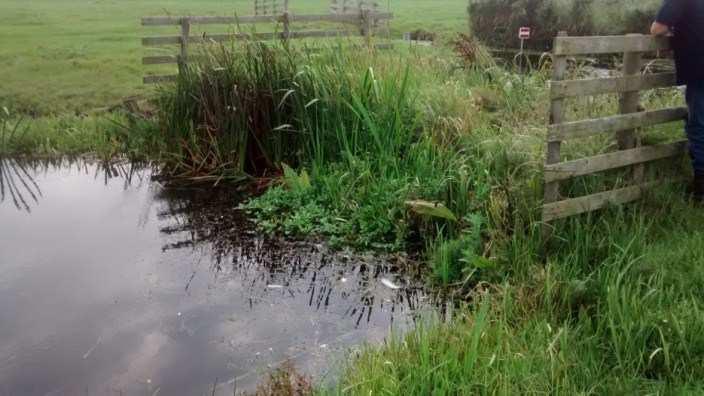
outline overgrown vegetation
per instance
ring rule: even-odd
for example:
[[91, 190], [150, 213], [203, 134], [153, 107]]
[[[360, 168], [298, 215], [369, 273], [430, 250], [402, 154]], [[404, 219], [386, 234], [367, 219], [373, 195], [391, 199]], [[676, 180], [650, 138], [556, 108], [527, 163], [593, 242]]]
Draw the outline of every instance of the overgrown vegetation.
[[[295, 236], [323, 235], [335, 243], [364, 248], [418, 252], [432, 269], [432, 283], [447, 286], [469, 303], [451, 323], [433, 322], [379, 349], [368, 349], [350, 365], [337, 387], [317, 392], [346, 394], [569, 393], [585, 394], [690, 392], [698, 388], [703, 367], [696, 357], [704, 343], [700, 337], [702, 300], [696, 286], [701, 249], [693, 248], [701, 238], [698, 225], [703, 216], [687, 202], [678, 186], [665, 188], [642, 203], [558, 223], [553, 240], [547, 246], [541, 238], [536, 209], [540, 201], [540, 163], [543, 141], [546, 76], [540, 72], [524, 76], [475, 60], [482, 57], [456, 58], [443, 49], [386, 55], [338, 50], [309, 56], [284, 48], [249, 44], [234, 51], [248, 51], [248, 61], [270, 62], [275, 75], [262, 75], [240, 57], [220, 56], [218, 52], [163, 97], [188, 90], [196, 110], [165, 107], [170, 117], [186, 120], [185, 135], [167, 139], [167, 144], [177, 144], [178, 168], [218, 171], [190, 160], [192, 151], [227, 153], [225, 163], [245, 165], [228, 168], [238, 173], [270, 176], [270, 189], [245, 205], [263, 230]], [[571, 102], [567, 113], [576, 118], [614, 111], [617, 98], [608, 96], [596, 100]], [[580, 193], [624, 182], [624, 172], [585, 178], [566, 186], [569, 192]], [[565, 149], [568, 157], [608, 150], [610, 139], [599, 137]], [[644, 105], [649, 108], [680, 101], [672, 90], [644, 95]], [[678, 135], [673, 126], [649, 132], [648, 141], [663, 141]], [[216, 119], [200, 118], [210, 106], [238, 109], [230, 112], [214, 112]], [[238, 95], [257, 99], [257, 108], [234, 101]], [[275, 115], [254, 127], [245, 122], [260, 119], [262, 112]], [[236, 85], [249, 94], [217, 88]], [[257, 137], [254, 149], [244, 143], [251, 136]], [[654, 171], [669, 172], [673, 166], [658, 166]], [[667, 248], [672, 242], [684, 247], [683, 251]]]
[[551, 48], [553, 39], [561, 30], [572, 36], [604, 35], [634, 33], [647, 33], [661, 2], [652, 0], [645, 1], [595, 0], [470, 0], [468, 9], [471, 22], [470, 27], [477, 37], [492, 47], [501, 48], [518, 48], [519, 42], [517, 35], [520, 27], [527, 26], [532, 28], [532, 38], [525, 43], [527, 47], [537, 50], [546, 51]]
[[[480, 209], [489, 191], [483, 183], [485, 169], [473, 166], [471, 152], [462, 155], [460, 145], [471, 136], [435, 136], [425, 133], [430, 119], [422, 112], [435, 112], [440, 103], [428, 103], [431, 97], [419, 96], [424, 87], [404, 62], [387, 62], [415, 55], [392, 55], [388, 58], [337, 48], [322, 54], [312, 55], [278, 46], [247, 44], [232, 50], [219, 47], [209, 52], [209, 60], [184, 74], [173, 91], [165, 91], [160, 100], [161, 130], [174, 159], [170, 163], [176, 173], [193, 175], [217, 173], [222, 166], [235, 177], [275, 175], [289, 165], [300, 170], [285, 172], [282, 184], [273, 186], [264, 196], [246, 205], [267, 231], [282, 231], [292, 236], [316, 234], [331, 237], [333, 242], [365, 248], [401, 250], [440, 234], [456, 235], [469, 223], [465, 217]], [[446, 202], [453, 217], [447, 218], [418, 208], [426, 201]], [[442, 66], [445, 72], [458, 65], [454, 63]], [[425, 77], [441, 80], [441, 75], [433, 73]]]
[[[186, 70], [175, 86], [163, 86], [155, 103], [155, 120], [120, 113], [108, 124], [91, 117], [68, 116], [45, 124], [56, 133], [32, 125], [16, 128], [20, 117], [4, 115], [0, 152], [66, 152], [131, 153], [161, 160], [172, 175], [211, 180], [251, 180], [261, 195], [244, 205], [263, 231], [295, 237], [322, 237], [334, 244], [386, 251], [409, 251], [428, 265], [429, 283], [449, 291], [465, 304], [450, 323], [431, 319], [417, 329], [380, 347], [370, 347], [350, 363], [336, 387], [316, 391], [335, 394], [701, 394], [704, 365], [699, 357], [704, 348], [702, 304], [704, 212], [687, 201], [681, 185], [665, 185], [640, 203], [556, 223], [553, 240], [541, 240], [538, 210], [541, 194], [541, 169], [547, 108], [545, 71], [521, 75], [496, 66], [480, 45], [466, 36], [452, 44], [461, 56], [444, 47], [404, 49], [385, 54], [333, 48], [314, 54], [278, 45], [247, 44], [207, 49], [205, 62]], [[632, 31], [649, 17], [651, 4], [530, 2], [491, 2], [494, 12], [511, 18], [482, 20], [495, 38], [514, 33], [527, 17], [576, 33]], [[618, 99], [608, 96], [570, 101], [566, 112], [573, 119], [612, 112]], [[625, 172], [615, 172], [602, 176], [581, 177], [566, 186], [564, 193], [579, 194], [624, 183]], [[612, 149], [611, 138], [601, 137], [563, 146], [567, 159]], [[262, 389], [309, 393], [308, 382], [278, 371]], [[681, 101], [677, 90], [662, 90], [643, 95], [644, 107], [655, 108]], [[679, 126], [667, 126], [647, 133], [648, 143], [680, 137]], [[670, 175], [683, 172], [677, 164], [658, 164], [651, 171]], [[561, 25], [569, 13], [581, 15], [578, 24]], [[575, 77], [588, 72], [577, 65], [570, 66]], [[538, 43], [555, 32], [538, 32]], [[84, 133], [70, 133], [77, 124]]]
[[[602, 215], [570, 222], [561, 229], [559, 242], [544, 265], [538, 265], [526, 255], [516, 257], [508, 263], [515, 270], [509, 279], [474, 289], [472, 304], [450, 323], [433, 322], [432, 326], [423, 326], [405, 337], [394, 339], [381, 349], [367, 349], [351, 366], [339, 387], [325, 392], [360, 395], [381, 394], [700, 394], [703, 365], [696, 357], [704, 346], [701, 312], [703, 307], [698, 285], [704, 273], [699, 267], [704, 257], [700, 248], [702, 212], [681, 200], [682, 192], [666, 190], [649, 199], [636, 209], [613, 209]], [[531, 248], [517, 240], [514, 247]]]

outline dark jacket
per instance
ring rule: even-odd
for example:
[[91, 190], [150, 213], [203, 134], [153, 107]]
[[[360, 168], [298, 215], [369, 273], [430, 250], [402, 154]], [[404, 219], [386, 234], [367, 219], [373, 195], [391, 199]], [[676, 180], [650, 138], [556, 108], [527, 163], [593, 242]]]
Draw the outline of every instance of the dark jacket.
[[668, 26], [674, 35], [672, 40], [679, 83], [685, 85], [704, 82], [704, 0], [665, 0], [665, 1], [657, 16], [656, 21]]

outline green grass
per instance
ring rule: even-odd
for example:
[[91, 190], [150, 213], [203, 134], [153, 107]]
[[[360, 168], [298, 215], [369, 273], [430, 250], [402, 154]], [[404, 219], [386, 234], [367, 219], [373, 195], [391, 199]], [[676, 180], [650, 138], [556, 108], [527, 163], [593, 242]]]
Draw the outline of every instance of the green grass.
[[[148, 94], [150, 89], [142, 85], [141, 78], [145, 71], [140, 58], [147, 53], [141, 46], [140, 38], [151, 33], [168, 34], [169, 29], [149, 30], [140, 26], [140, 17], [153, 15], [178, 14], [212, 15], [252, 14], [252, 2], [243, 0], [162, 0], [152, 1], [130, 0], [35, 0], [31, 1], [3, 0], [0, 4], [0, 36], [7, 38], [0, 47], [0, 104], [31, 115], [43, 115], [68, 112], [84, 112], [117, 104], [127, 96]], [[408, 1], [391, 1], [390, 5], [397, 17], [391, 25], [393, 35], [400, 37], [402, 32], [420, 28], [445, 32], [464, 29], [465, 25], [465, 0], [445, 0], [431, 1], [412, 0]], [[328, 2], [321, 0], [298, 0], [290, 2], [293, 12], [326, 12]]]
[[704, 307], [699, 285], [704, 275], [701, 223], [704, 219], [704, 211], [685, 202], [680, 191], [665, 189], [634, 208], [610, 210], [603, 214], [569, 222], [557, 235], [562, 241], [545, 262], [509, 262], [517, 271], [503, 282], [475, 289], [473, 294], [474, 304], [459, 311], [459, 316], [449, 323], [432, 322], [404, 337], [396, 338], [382, 348], [368, 348], [350, 365], [338, 388], [325, 390], [320, 393], [360, 395], [377, 394], [428, 394], [441, 395], [464, 394], [700, 394], [704, 389], [701, 379], [704, 368], [698, 356], [704, 347], [702, 311]]
[[79, 115], [67, 114], [34, 118], [16, 115], [3, 106], [0, 110], [0, 156], [17, 156], [51, 158], [66, 156], [90, 156], [102, 159], [109, 159], [120, 156], [125, 156], [135, 159], [144, 159], [151, 156], [156, 159], [163, 152], [162, 142], [155, 139], [151, 123], [142, 117], [120, 111], [107, 114]]

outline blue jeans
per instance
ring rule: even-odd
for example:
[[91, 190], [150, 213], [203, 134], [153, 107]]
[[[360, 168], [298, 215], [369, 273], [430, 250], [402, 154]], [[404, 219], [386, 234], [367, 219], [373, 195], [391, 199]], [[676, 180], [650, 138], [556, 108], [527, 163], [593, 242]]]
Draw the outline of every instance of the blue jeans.
[[690, 155], [692, 159], [692, 163], [695, 173], [700, 175], [704, 175], [704, 82], [698, 82], [693, 84], [688, 84], [686, 92], [686, 99], [689, 110], [689, 118], [686, 127], [686, 132], [689, 140], [690, 150]]

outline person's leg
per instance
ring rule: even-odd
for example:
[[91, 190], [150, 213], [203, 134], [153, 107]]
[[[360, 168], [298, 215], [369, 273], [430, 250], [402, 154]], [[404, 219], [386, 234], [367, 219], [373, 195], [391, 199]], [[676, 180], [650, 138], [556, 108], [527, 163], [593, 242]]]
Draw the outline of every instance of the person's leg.
[[704, 82], [700, 83], [687, 85], [686, 98], [689, 111], [689, 118], [686, 127], [686, 132], [689, 140], [690, 150], [690, 154], [695, 177], [693, 189], [693, 193], [696, 199], [704, 200]]

